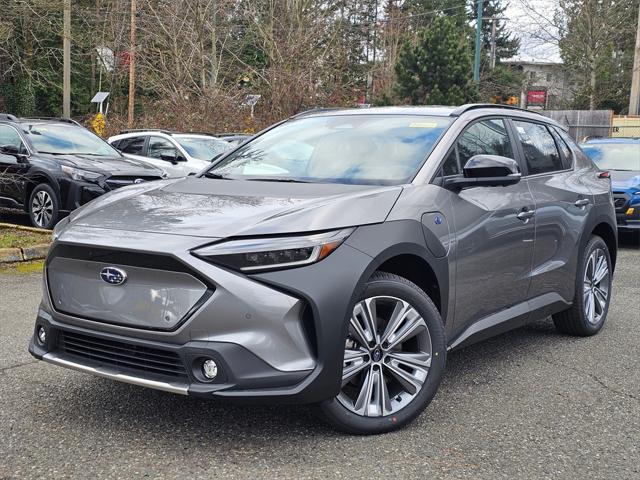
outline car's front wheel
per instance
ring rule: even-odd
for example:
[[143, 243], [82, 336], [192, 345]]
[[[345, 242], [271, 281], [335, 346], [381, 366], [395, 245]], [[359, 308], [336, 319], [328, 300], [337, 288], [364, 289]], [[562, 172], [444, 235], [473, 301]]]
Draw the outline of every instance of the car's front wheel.
[[58, 198], [54, 190], [49, 184], [44, 183], [36, 186], [32, 192], [29, 201], [28, 210], [32, 224], [36, 227], [48, 229], [52, 229], [55, 225], [59, 216], [59, 205]]
[[602, 238], [594, 235], [590, 239], [583, 251], [578, 263], [578, 269], [576, 281], [574, 301], [572, 307], [553, 316], [553, 320], [558, 330], [564, 333], [581, 336], [589, 336], [598, 333], [604, 324], [608, 311], [611, 296], [612, 274], [612, 264], [609, 249]]
[[404, 278], [384, 272], [377, 272], [367, 283], [358, 301], [353, 308], [347, 335], [345, 340], [341, 390], [337, 397], [320, 405], [321, 410], [328, 421], [338, 428], [349, 433], [370, 434], [387, 432], [404, 426], [416, 417], [432, 401], [440, 382], [446, 359], [446, 343], [441, 317], [432, 300], [416, 285]]

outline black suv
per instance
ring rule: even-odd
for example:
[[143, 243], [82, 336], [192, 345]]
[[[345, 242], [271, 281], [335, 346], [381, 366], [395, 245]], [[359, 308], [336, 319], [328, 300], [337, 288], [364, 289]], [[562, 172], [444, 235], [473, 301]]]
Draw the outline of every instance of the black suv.
[[126, 158], [104, 141], [71, 119], [19, 119], [9, 114], [0, 114], [0, 207], [22, 208], [29, 213], [33, 225], [42, 228], [53, 228], [63, 212], [70, 211], [107, 192], [126, 185], [161, 179], [166, 175], [162, 170]]

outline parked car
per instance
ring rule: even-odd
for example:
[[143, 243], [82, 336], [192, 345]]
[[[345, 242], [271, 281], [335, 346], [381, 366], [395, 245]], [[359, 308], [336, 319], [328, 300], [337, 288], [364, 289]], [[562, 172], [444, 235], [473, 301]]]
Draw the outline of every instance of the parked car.
[[440, 383], [449, 351], [550, 315], [561, 332], [581, 336], [595, 335], [604, 325], [609, 305], [616, 257], [617, 233], [609, 182], [558, 124], [536, 113], [501, 106], [467, 105], [459, 107], [407, 107], [320, 111], [299, 115], [261, 133], [196, 176], [140, 185], [104, 197], [76, 212], [54, 230], [55, 240], [46, 261], [44, 299], [36, 319], [29, 351], [40, 360], [113, 379], [185, 395], [317, 404], [327, 420], [342, 430], [360, 434], [382, 433], [406, 425], [430, 403]]
[[580, 146], [599, 168], [610, 172], [612, 187], [617, 219], [618, 229], [622, 231], [634, 231], [640, 233], [640, 138], [608, 138], [590, 140]]
[[32, 225], [43, 228], [52, 228], [63, 213], [71, 211], [105, 193], [126, 185], [160, 179], [167, 175], [160, 169], [125, 158], [120, 153], [98, 137], [72, 120], [66, 119], [19, 119], [9, 114], [0, 114], [0, 206], [23, 209], [29, 213]]
[[109, 138], [108, 142], [127, 156], [153, 165], [166, 171], [170, 177], [180, 177], [199, 172], [208, 166], [212, 160], [233, 147], [231, 143], [208, 134], [178, 133], [162, 130], [136, 130], [134, 131], [127, 131]]

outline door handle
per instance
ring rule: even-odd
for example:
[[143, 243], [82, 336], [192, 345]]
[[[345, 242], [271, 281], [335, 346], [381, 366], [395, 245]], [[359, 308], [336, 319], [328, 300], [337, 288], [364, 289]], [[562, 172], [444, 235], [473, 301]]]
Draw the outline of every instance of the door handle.
[[516, 215], [519, 220], [521, 220], [526, 223], [535, 215], [535, 210], [529, 210], [529, 209], [525, 207]]
[[583, 208], [587, 206], [590, 202], [588, 199], [584, 198], [582, 199], [580, 199], [575, 202], [574, 205], [579, 208]]

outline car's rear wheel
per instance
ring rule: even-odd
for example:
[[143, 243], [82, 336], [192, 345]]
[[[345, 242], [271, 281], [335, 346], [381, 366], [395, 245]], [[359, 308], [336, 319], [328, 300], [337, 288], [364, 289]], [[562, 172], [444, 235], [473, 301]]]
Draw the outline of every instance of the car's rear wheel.
[[345, 342], [341, 390], [337, 397], [320, 405], [320, 409], [331, 424], [344, 431], [357, 434], [371, 434], [387, 432], [404, 426], [416, 417], [430, 403], [439, 385], [446, 360], [446, 345], [442, 321], [437, 309], [429, 297], [416, 285], [404, 278], [388, 273], [378, 272], [369, 280], [353, 310]]
[[51, 229], [55, 226], [59, 216], [59, 204], [57, 196], [52, 187], [48, 184], [43, 183], [36, 186], [31, 193], [29, 201], [29, 212], [31, 221], [33, 225], [40, 228]]
[[585, 248], [579, 261], [574, 301], [572, 307], [552, 316], [558, 330], [564, 333], [581, 336], [588, 336], [596, 334], [603, 326], [607, 315], [611, 296], [612, 274], [612, 268], [611, 259], [608, 247], [602, 238], [598, 236], [592, 236]]

